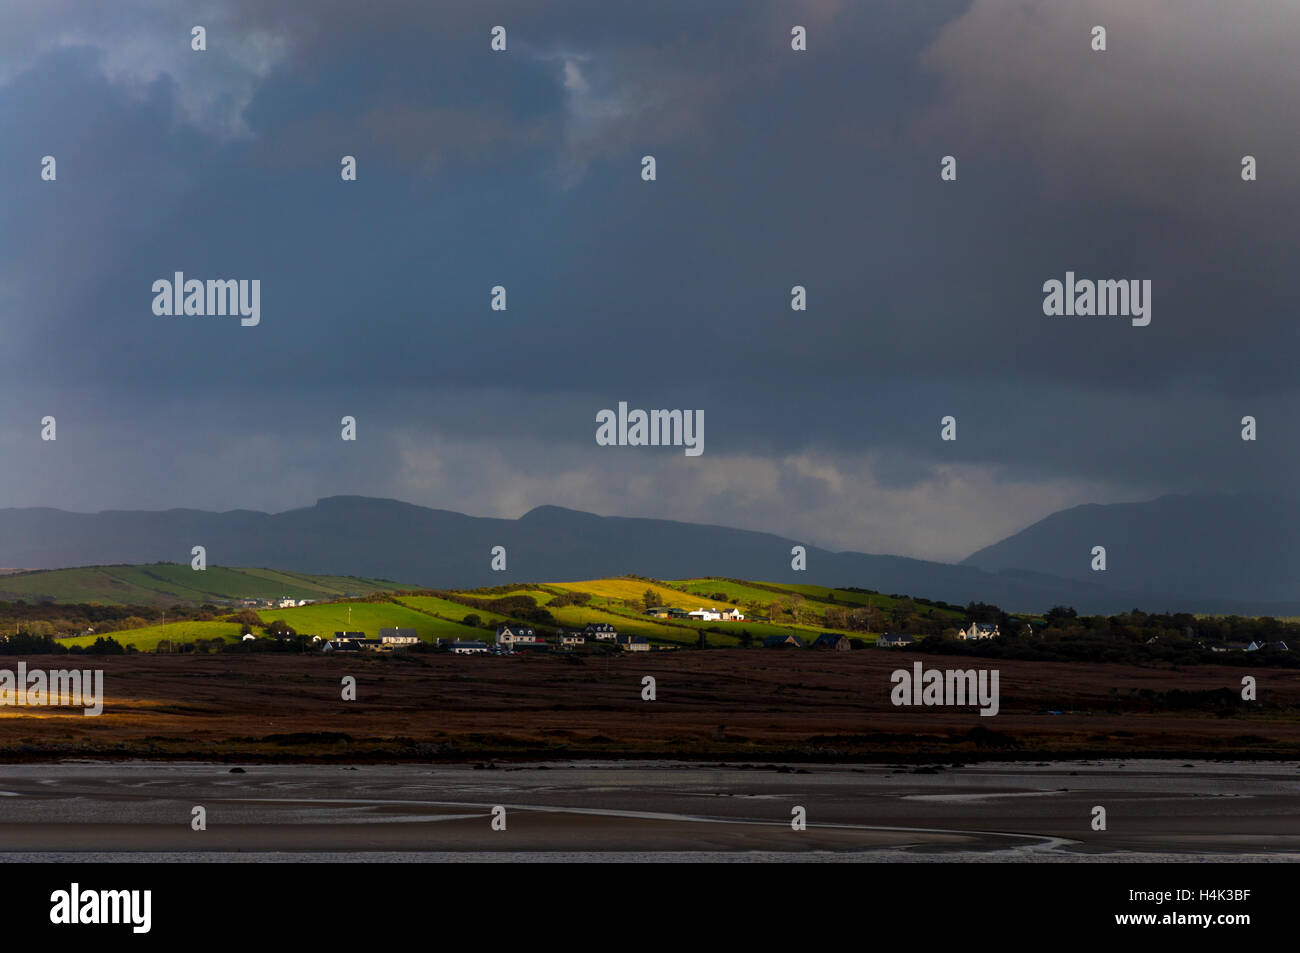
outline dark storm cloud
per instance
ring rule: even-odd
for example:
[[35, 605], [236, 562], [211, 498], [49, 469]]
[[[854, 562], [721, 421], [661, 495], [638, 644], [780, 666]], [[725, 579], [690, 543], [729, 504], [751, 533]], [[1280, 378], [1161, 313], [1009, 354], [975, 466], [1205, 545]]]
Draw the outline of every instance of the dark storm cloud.
[[[0, 481], [14, 504], [292, 507], [324, 493], [379, 493], [471, 512], [515, 514], [540, 503], [754, 526], [850, 548], [957, 557], [1062, 505], [1182, 489], [1289, 486], [1295, 468], [1294, 273], [1288, 259], [1296, 202], [1294, 106], [1296, 12], [1264, 3], [1228, 32], [1207, 3], [975, 3], [965, 4], [736, 3], [610, 15], [607, 5], [359, 3], [220, 3], [201, 15], [140, 2], [89, 13], [82, 5], [10, 5], [0, 17], [6, 66], [0, 74], [0, 166], [13, 198], [0, 213], [0, 299], [7, 314], [1, 440], [24, 461]], [[707, 450], [700, 463], [594, 447], [594, 413], [623, 399], [638, 407], [705, 408]], [[155, 318], [149, 286], [179, 269], [191, 277], [261, 278], [263, 322], [252, 330], [213, 318]], [[1144, 329], [1113, 318], [1045, 318], [1041, 284], [1069, 270], [1090, 278], [1151, 278], [1154, 320]], [[30, 453], [34, 418], [62, 410], [58, 457]], [[341, 415], [358, 416], [366, 442], [339, 447]], [[1260, 418], [1261, 442], [1243, 447], [1237, 435], [1243, 414]], [[1107, 23], [1111, 49], [1096, 55], [1086, 46], [1092, 23]], [[189, 26], [208, 18], [209, 53], [189, 51]], [[792, 23], [810, 27], [808, 54], [788, 50]], [[511, 51], [490, 53], [488, 28], [507, 25]], [[1259, 154], [1261, 181], [1241, 183], [1238, 161]], [[36, 178], [43, 154], [59, 157], [58, 183]], [[958, 156], [958, 183], [937, 180], [943, 154]], [[942, 415], [958, 416], [958, 442], [938, 441]], [[641, 155], [656, 155], [660, 181], [639, 181]], [[338, 181], [343, 154], [358, 156], [358, 182]], [[809, 311], [789, 311], [791, 285], [808, 287]], [[488, 310], [488, 289], [507, 286], [509, 311]]]

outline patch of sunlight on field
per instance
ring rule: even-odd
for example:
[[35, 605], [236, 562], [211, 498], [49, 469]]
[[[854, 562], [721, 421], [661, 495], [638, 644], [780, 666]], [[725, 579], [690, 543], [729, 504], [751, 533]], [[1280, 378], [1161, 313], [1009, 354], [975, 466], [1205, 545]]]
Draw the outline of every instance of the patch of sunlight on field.
[[74, 645], [88, 647], [99, 637], [110, 637], [123, 646], [134, 645], [139, 651], [153, 651], [162, 641], [193, 642], [199, 639], [225, 638], [229, 643], [241, 639], [241, 626], [235, 623], [212, 621], [183, 621], [175, 623], [59, 639], [59, 643], [69, 647]]

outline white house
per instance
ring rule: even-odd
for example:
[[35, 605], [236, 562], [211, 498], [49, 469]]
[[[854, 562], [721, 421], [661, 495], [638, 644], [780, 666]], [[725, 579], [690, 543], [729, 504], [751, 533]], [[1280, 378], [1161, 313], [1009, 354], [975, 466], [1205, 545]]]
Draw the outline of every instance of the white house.
[[456, 639], [454, 643], [449, 643], [448, 648], [454, 654], [488, 654], [489, 648], [486, 642], [480, 641], [463, 641]]
[[914, 644], [914, 640], [908, 635], [899, 633], [895, 634], [887, 633], [883, 633], [877, 640], [876, 647], [906, 647]]
[[616, 642], [623, 651], [630, 651], [634, 652], [650, 650], [650, 645], [647, 637], [638, 635], [627, 635], [619, 635]]
[[592, 638], [598, 641], [616, 641], [618, 636], [618, 632], [615, 626], [609, 623], [588, 623], [583, 631], [584, 636], [588, 638]]
[[561, 646], [568, 648], [585, 645], [585, 637], [582, 632], [562, 630], [559, 637]]
[[511, 651], [518, 645], [536, 645], [538, 640], [534, 629], [530, 627], [502, 625], [496, 629], [496, 645]]
[[386, 646], [399, 646], [417, 644], [420, 640], [415, 628], [380, 628], [380, 643]]
[[743, 621], [746, 617], [736, 608], [720, 610], [714, 608], [706, 609], [702, 608], [687, 613], [689, 617], [698, 621]]
[[957, 638], [961, 640], [980, 640], [996, 638], [1000, 637], [1000, 632], [997, 625], [978, 623], [973, 623], [966, 629], [958, 629]]

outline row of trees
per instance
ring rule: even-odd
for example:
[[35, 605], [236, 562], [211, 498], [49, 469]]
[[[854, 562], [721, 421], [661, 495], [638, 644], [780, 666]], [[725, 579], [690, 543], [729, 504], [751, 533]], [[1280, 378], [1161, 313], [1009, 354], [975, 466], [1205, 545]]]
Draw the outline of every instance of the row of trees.
[[0, 655], [63, 655], [67, 654], [110, 655], [120, 655], [135, 651], [133, 647], [126, 647], [111, 637], [98, 637], [91, 646], [70, 646], [58, 641], [51, 636], [38, 636], [25, 633], [18, 633], [0, 641]]
[[126, 631], [169, 622], [190, 621], [211, 621], [224, 618], [246, 620], [251, 616], [251, 624], [262, 625], [256, 613], [246, 610], [234, 617], [227, 615], [229, 611], [208, 603], [197, 607], [177, 605], [161, 608], [143, 605], [61, 604], [50, 601], [31, 603], [19, 601], [0, 601], [0, 635], [26, 634], [40, 638], [77, 635], [89, 631], [101, 634]]

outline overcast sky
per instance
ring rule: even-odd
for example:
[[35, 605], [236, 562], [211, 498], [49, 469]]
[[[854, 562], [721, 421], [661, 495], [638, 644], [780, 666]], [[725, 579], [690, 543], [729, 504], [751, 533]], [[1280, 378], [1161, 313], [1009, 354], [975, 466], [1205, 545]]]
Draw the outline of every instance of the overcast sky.
[[[762, 529], [835, 548], [956, 560], [1065, 506], [1202, 490], [1290, 490], [1296, 474], [1298, 425], [1295, 233], [1300, 192], [1300, 5], [1223, 0], [890, 2], [464, 3], [320, 0], [214, 2], [11, 0], [0, 6], [0, 506], [289, 510], [335, 493], [383, 496], [478, 515], [515, 517], [540, 504]], [[152, 283], [178, 270], [188, 277], [261, 279], [261, 322], [154, 315]], [[1153, 282], [1150, 326], [1120, 318], [1044, 316], [1042, 282], [1066, 273]], [[705, 452], [595, 445], [595, 414], [618, 405], [704, 410]], [[1257, 156], [1259, 181], [1242, 182], [1241, 157]], [[940, 441], [940, 417], [957, 417], [957, 441]], [[341, 416], [357, 417], [358, 441], [340, 440]], [[341, 156], [357, 157], [357, 182], [340, 180]], [[808, 311], [790, 310], [792, 285], [807, 287]], [[1258, 442], [1239, 439], [1244, 415], [1258, 418]], [[793, 25], [807, 27], [808, 52], [790, 50]], [[942, 156], [957, 157], [957, 181], [940, 181]], [[641, 181], [641, 156], [656, 157], [658, 181]], [[40, 419], [57, 417], [57, 441], [40, 441]], [[489, 49], [494, 25], [507, 27], [508, 51]], [[508, 311], [488, 307], [496, 284], [508, 288]], [[207, 28], [207, 51], [190, 50], [193, 25]], [[1107, 27], [1107, 51], [1091, 50], [1093, 25]], [[40, 179], [44, 155], [57, 158], [57, 181]]]

